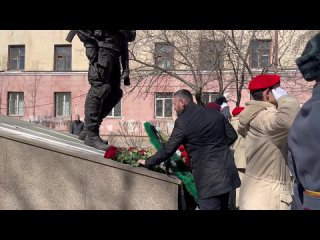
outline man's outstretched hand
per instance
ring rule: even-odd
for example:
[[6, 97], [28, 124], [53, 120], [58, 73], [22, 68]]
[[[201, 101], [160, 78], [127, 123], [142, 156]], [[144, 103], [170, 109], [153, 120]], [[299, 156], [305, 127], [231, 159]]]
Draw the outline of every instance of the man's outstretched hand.
[[139, 164], [139, 165], [143, 165], [144, 167], [145, 163], [145, 160], [141, 159], [137, 161]]

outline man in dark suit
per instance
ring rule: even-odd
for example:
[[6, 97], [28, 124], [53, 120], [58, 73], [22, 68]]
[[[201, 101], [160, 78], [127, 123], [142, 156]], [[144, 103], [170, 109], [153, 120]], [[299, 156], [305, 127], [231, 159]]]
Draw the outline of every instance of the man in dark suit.
[[79, 136], [79, 135], [82, 131], [84, 128], [84, 121], [83, 123], [80, 119], [80, 115], [78, 113], [76, 116], [76, 120], [71, 123], [69, 131], [70, 133], [75, 135]]
[[178, 117], [175, 123], [173, 131], [168, 141], [161, 150], [146, 160], [139, 160], [140, 164], [145, 165], [145, 167], [150, 168], [170, 158], [182, 143], [190, 156], [192, 173], [194, 177], [199, 197], [198, 203], [200, 210], [226, 210], [228, 207], [228, 201], [229, 193], [234, 189], [240, 187], [240, 179], [235, 165], [233, 156], [230, 152], [228, 144], [231, 140], [227, 138], [225, 127], [225, 121], [224, 116], [217, 111], [213, 111], [196, 105], [193, 101], [192, 95], [188, 90], [182, 89], [175, 93], [173, 99], [174, 108], [177, 113]]

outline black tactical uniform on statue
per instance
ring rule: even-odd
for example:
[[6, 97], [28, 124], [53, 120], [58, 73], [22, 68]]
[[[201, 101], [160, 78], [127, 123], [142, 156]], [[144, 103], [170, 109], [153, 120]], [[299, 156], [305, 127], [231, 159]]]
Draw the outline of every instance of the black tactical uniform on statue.
[[85, 105], [85, 130], [80, 134], [79, 138], [83, 140], [85, 144], [101, 150], [106, 150], [108, 147], [107, 143], [100, 138], [99, 133], [100, 126], [103, 120], [110, 112], [115, 105], [119, 102], [122, 97], [123, 93], [120, 87], [120, 78], [121, 74], [120, 63], [120, 54], [122, 38], [124, 34], [125, 30], [78, 30], [77, 34], [79, 38], [84, 44], [86, 48], [86, 55], [89, 60], [88, 80], [91, 86], [86, 98]]

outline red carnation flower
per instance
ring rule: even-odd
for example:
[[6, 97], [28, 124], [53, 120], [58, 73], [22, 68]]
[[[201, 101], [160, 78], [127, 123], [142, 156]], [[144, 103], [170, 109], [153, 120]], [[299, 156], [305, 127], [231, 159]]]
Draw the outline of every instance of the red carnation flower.
[[181, 153], [181, 157], [185, 163], [189, 168], [190, 165], [190, 159], [188, 154], [186, 150], [183, 145], [180, 145], [178, 149]]
[[123, 152], [127, 149], [124, 148], [117, 148], [117, 152]]
[[147, 150], [141, 149], [139, 152], [140, 155], [145, 155], [146, 151]]
[[110, 146], [106, 151], [104, 157], [105, 158], [111, 159], [115, 159], [116, 155], [117, 157], [117, 152], [118, 152], [116, 147], [112, 146]]
[[181, 157], [185, 158], [186, 156], [187, 158], [187, 154], [184, 150], [184, 152], [181, 152]]
[[184, 146], [182, 145], [180, 145], [178, 149], [180, 152], [185, 151]]
[[128, 147], [128, 151], [133, 151], [138, 150], [134, 147], [130, 147], [129, 149]]

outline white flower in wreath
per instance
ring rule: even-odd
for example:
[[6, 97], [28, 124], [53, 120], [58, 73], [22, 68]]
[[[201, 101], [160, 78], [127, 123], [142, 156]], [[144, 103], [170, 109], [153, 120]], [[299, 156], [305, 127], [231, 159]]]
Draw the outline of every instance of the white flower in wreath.
[[176, 153], [180, 158], [181, 156], [181, 151], [177, 150]]

